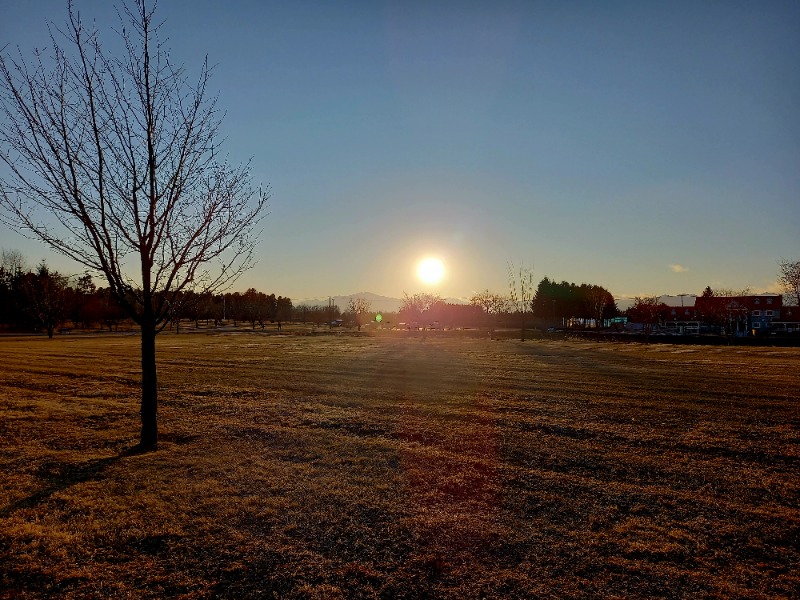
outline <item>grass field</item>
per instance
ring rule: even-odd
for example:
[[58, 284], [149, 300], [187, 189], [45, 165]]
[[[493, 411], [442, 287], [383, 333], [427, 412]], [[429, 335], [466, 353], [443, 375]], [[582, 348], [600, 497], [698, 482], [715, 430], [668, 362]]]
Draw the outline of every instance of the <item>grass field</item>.
[[800, 351], [793, 349], [654, 346], [555, 341], [528, 342], [394, 336], [282, 336], [239, 333], [159, 336], [160, 441], [157, 453], [128, 454], [138, 437], [138, 339], [133, 336], [77, 336], [0, 339], [0, 598], [76, 597], [447, 598], [614, 597], [800, 598]]

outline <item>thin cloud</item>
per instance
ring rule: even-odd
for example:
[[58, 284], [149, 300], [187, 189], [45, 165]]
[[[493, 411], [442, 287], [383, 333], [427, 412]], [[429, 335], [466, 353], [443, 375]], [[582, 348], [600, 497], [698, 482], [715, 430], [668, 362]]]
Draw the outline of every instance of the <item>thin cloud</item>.
[[681, 273], [689, 271], [689, 268], [683, 266], [679, 264], [669, 264], [669, 269], [675, 273]]

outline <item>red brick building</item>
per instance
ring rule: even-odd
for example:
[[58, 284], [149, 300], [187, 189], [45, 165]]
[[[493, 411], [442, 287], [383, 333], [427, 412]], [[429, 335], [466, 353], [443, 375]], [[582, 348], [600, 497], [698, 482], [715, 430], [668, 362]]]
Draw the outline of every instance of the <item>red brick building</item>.
[[[694, 309], [696, 319], [707, 325], [718, 328], [734, 335], [761, 334], [769, 333], [773, 322], [782, 320], [782, 295], [766, 293], [746, 296], [728, 297], [712, 296], [706, 297], [700, 296], [696, 298]], [[800, 320], [800, 314], [796, 317]]]

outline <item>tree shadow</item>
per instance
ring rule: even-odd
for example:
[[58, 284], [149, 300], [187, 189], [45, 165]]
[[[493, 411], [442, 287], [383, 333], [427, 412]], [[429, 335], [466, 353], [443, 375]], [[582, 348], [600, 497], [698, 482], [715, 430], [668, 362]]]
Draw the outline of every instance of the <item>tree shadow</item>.
[[100, 459], [93, 459], [79, 464], [61, 463], [44, 463], [40, 469], [39, 476], [44, 479], [48, 480], [48, 485], [42, 489], [26, 497], [12, 503], [0, 509], [0, 518], [6, 518], [16, 511], [37, 506], [48, 499], [56, 493], [69, 488], [77, 484], [100, 479], [107, 467], [116, 463], [123, 458], [141, 454], [145, 452], [138, 445], [127, 449], [114, 456]]

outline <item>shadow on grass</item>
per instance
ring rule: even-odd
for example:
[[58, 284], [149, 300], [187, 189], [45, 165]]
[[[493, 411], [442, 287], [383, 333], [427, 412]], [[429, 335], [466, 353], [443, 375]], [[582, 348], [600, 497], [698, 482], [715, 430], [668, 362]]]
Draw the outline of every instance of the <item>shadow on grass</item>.
[[50, 462], [43, 464], [39, 471], [39, 476], [44, 479], [49, 480], [49, 485], [25, 498], [19, 500], [8, 505], [0, 510], [0, 518], [5, 518], [19, 510], [34, 507], [47, 500], [54, 494], [69, 488], [77, 484], [100, 479], [107, 467], [116, 463], [122, 458], [142, 454], [146, 452], [137, 445], [121, 452], [117, 455], [100, 459], [94, 459], [77, 464]]

